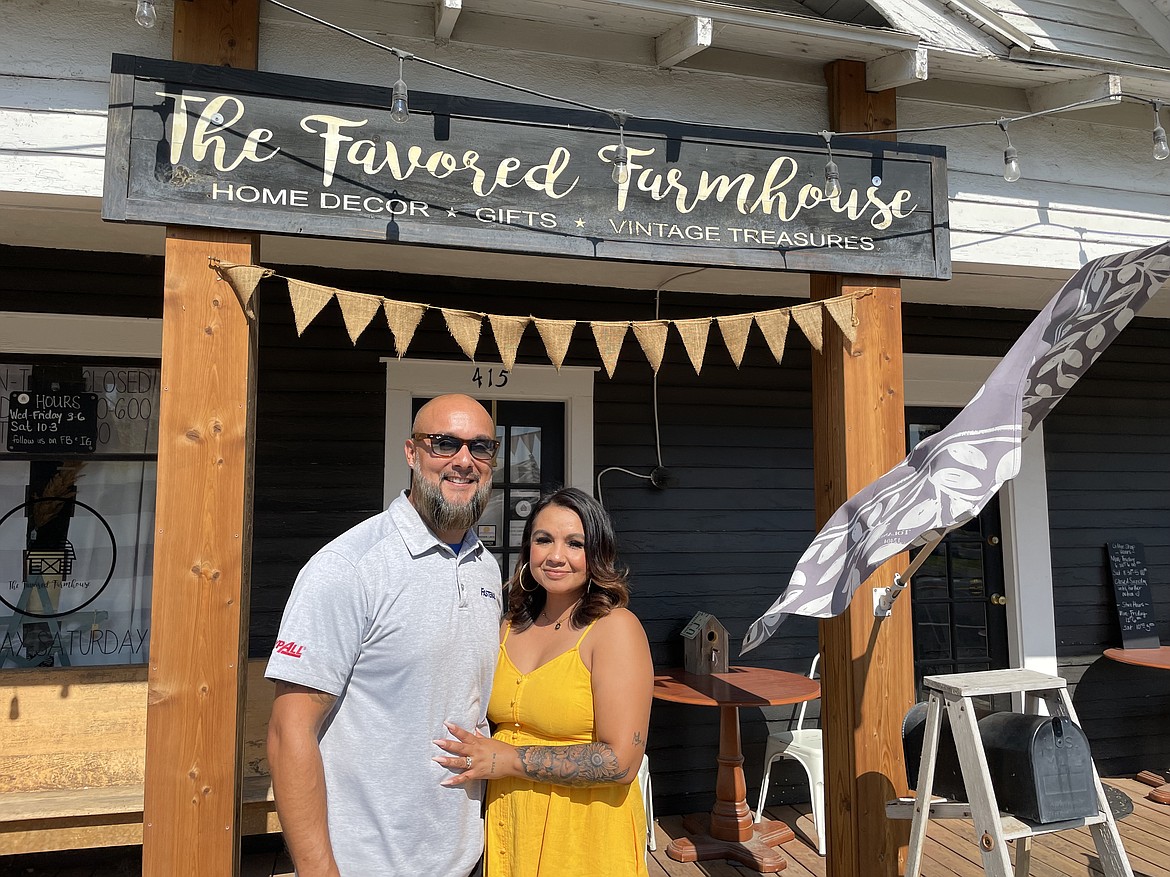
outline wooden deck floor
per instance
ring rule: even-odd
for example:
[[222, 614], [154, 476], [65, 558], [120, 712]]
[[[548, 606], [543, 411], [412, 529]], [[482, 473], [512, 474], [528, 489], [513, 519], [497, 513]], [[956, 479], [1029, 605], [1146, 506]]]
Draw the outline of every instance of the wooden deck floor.
[[[1130, 779], [1108, 779], [1104, 781], [1133, 799], [1134, 812], [1119, 823], [1124, 845], [1136, 877], [1170, 877], [1170, 806], [1156, 804], [1144, 798], [1150, 788]], [[0, 859], [0, 877], [129, 877], [140, 872], [140, 848], [18, 856]], [[924, 859], [923, 877], [978, 877], [983, 873], [970, 822], [940, 821], [931, 824]], [[1034, 842], [1032, 873], [1035, 877], [1098, 877], [1102, 874], [1088, 829], [1042, 836]], [[808, 805], [768, 808], [768, 816], [788, 822], [798, 837], [782, 847], [789, 861], [784, 877], [826, 877], [825, 859], [817, 855]], [[660, 817], [657, 827], [657, 849], [652, 855], [649, 877], [743, 877], [755, 873], [724, 861], [680, 865], [667, 857], [666, 848], [672, 837], [683, 834], [681, 816]], [[241, 861], [241, 877], [294, 877], [290, 862], [271, 837], [270, 842], [247, 851]]]
[[[1105, 783], [1124, 792], [1133, 800], [1134, 812], [1119, 823], [1123, 844], [1136, 877], [1170, 877], [1170, 806], [1153, 803], [1144, 798], [1151, 788], [1130, 779], [1106, 779]], [[933, 821], [929, 828], [922, 873], [923, 877], [980, 877], [983, 872], [971, 822], [959, 820]], [[1102, 874], [1089, 829], [1080, 829], [1042, 836], [1034, 840], [1031, 874], [1035, 877], [1098, 877]], [[797, 838], [782, 846], [790, 864], [782, 873], [787, 877], [826, 877], [825, 859], [816, 853], [812, 819], [807, 805], [767, 808], [768, 817], [785, 821], [794, 828]], [[658, 848], [653, 854], [650, 877], [743, 877], [750, 872], [726, 861], [682, 865], [669, 859], [664, 852], [671, 838], [683, 833], [680, 817], [664, 817], [658, 820]]]

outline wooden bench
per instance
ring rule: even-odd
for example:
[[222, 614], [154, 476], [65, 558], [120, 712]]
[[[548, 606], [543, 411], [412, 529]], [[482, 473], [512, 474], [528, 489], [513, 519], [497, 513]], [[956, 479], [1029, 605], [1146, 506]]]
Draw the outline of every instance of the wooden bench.
[[[147, 694], [146, 666], [0, 670], [0, 810], [0, 855], [142, 843], [143, 796]], [[268, 774], [265, 741], [275, 686], [263, 677], [264, 661], [249, 662], [245, 722], [242, 834], [280, 832]]]

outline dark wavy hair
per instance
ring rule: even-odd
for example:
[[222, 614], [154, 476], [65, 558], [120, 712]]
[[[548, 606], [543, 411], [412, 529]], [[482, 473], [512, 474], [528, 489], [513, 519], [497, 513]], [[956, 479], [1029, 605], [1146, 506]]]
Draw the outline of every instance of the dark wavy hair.
[[[545, 607], [546, 592], [535, 580], [525, 565], [529, 557], [533, 525], [540, 512], [552, 504], [575, 512], [582, 522], [588, 580], [591, 584], [569, 618], [571, 626], [578, 629], [606, 615], [615, 608], [625, 607], [629, 603], [628, 570], [618, 562], [615, 537], [609, 514], [599, 502], [581, 490], [569, 487], [544, 496], [536, 503], [525, 525], [520, 550], [520, 564], [508, 584], [508, 606], [506, 617], [515, 630], [523, 630], [530, 626]], [[526, 592], [524, 585], [533, 589]]]

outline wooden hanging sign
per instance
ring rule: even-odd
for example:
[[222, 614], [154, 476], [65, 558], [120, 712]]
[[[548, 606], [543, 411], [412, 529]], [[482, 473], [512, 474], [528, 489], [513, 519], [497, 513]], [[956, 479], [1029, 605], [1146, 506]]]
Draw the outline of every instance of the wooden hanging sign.
[[[389, 88], [114, 55], [102, 218], [115, 221], [177, 224], [287, 234], [602, 259], [944, 279], [951, 277], [944, 149], [937, 146], [834, 137], [833, 157], [839, 167], [841, 193], [826, 196], [826, 146], [822, 137], [635, 118], [627, 120], [622, 136], [609, 114], [412, 91], [407, 121], [391, 120]], [[624, 175], [614, 173], [620, 146], [629, 153]]]

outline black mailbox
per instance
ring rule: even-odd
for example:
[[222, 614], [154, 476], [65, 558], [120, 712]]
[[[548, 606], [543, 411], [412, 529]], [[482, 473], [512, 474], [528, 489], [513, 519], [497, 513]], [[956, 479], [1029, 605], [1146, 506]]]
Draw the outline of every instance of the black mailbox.
[[978, 723], [996, 796], [1001, 810], [1040, 824], [1093, 816], [1099, 812], [1094, 779], [1094, 767], [1087, 739], [1082, 730], [1067, 716], [1048, 717], [1003, 712], [991, 714]]
[[[939, 738], [932, 789], [932, 794], [959, 801], [966, 801], [966, 795], [957, 754], [945, 707], [941, 710]], [[927, 703], [916, 703], [906, 714], [902, 726], [904, 752], [909, 789], [916, 789], [924, 740]]]
[[[1048, 823], [1092, 816], [1098, 813], [1093, 763], [1087, 739], [1081, 729], [1066, 716], [1048, 717], [998, 711], [980, 719], [978, 725], [998, 806], [1002, 811], [1036, 823]], [[957, 753], [944, 708], [942, 718], [933, 787], [933, 793], [955, 800], [967, 800]], [[903, 740], [909, 783], [912, 788], [916, 786], [925, 728], [926, 704], [917, 704], [908, 712], [903, 725]]]

